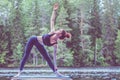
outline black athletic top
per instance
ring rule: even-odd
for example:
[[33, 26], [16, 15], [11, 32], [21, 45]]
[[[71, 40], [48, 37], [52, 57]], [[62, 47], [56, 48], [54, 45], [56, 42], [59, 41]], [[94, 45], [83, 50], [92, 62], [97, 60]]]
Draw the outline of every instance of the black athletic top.
[[53, 45], [58, 43], [56, 42], [51, 44], [50, 42], [50, 38], [53, 34], [54, 35], [54, 33], [52, 34], [44, 34], [42, 37], [43, 43], [47, 46], [53, 46]]

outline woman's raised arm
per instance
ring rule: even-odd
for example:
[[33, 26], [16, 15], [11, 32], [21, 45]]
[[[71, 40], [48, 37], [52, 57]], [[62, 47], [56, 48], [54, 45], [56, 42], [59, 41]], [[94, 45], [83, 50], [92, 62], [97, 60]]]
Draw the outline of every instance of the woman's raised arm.
[[50, 26], [51, 32], [55, 31], [55, 27], [54, 27], [56, 19], [57, 13], [57, 11], [59, 7], [58, 3], [55, 3], [53, 7], [53, 10], [50, 22]]

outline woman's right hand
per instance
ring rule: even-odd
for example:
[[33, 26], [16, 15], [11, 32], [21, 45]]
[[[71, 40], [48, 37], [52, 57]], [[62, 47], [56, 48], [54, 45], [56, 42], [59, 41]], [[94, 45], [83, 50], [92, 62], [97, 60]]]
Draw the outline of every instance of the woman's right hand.
[[53, 10], [57, 10], [59, 8], [59, 4], [57, 3], [55, 3], [53, 9]]

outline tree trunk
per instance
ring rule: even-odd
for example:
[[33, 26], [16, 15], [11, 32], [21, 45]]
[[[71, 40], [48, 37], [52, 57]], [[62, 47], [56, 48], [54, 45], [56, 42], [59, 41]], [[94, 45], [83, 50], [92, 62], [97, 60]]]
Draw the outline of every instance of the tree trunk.
[[96, 40], [93, 41], [95, 41], [94, 44], [95, 42], [94, 49], [94, 66], [96, 66], [97, 58], [97, 47], [96, 49], [97, 45]]
[[94, 61], [93, 59], [94, 66], [96, 66], [97, 60], [97, 55], [96, 50], [97, 52], [96, 47], [96, 43], [97, 45], [96, 40], [97, 38], [101, 38], [102, 30], [101, 32], [101, 27], [100, 18], [99, 11], [98, 0], [94, 0], [93, 5], [94, 3], [93, 8], [91, 12], [92, 19], [91, 17], [90, 21], [91, 27], [88, 32], [89, 35], [91, 35], [91, 39], [92, 41], [91, 46], [93, 47], [94, 55]]
[[80, 17], [81, 16], [80, 22], [80, 26], [81, 38], [82, 49], [83, 55], [85, 53], [84, 50], [85, 46], [84, 48], [84, 39], [83, 34], [84, 36], [83, 30], [84, 32], [83, 26], [83, 22], [84, 16], [82, 8], [81, 7], [80, 13], [81, 13]]
[[104, 42], [102, 50], [103, 55], [106, 59], [106, 62], [111, 65], [116, 65], [116, 56], [114, 54], [115, 46], [116, 32], [114, 24], [115, 25], [114, 21], [115, 22], [113, 15], [113, 10], [112, 3], [114, 3], [110, 1], [112, 0], [108, 0], [106, 1], [105, 2], [105, 6], [106, 10], [105, 15], [105, 22], [104, 26], [105, 24], [105, 29]]

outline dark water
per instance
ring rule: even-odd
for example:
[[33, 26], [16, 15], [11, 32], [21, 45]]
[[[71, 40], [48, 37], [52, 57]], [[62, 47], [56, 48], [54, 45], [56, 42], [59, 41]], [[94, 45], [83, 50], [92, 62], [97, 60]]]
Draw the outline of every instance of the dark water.
[[[73, 68], [68, 68], [70, 69], [66, 68], [68, 69], [64, 68], [61, 68], [59, 71], [63, 74], [71, 77], [72, 80], [120, 80], [120, 67], [116, 67], [112, 68], [75, 68], [77, 69]], [[35, 76], [40, 77], [44, 76], [45, 78], [45, 75], [52, 76], [54, 76], [53, 72], [50, 70], [45, 68], [41, 69], [42, 68], [35, 69], [37, 68], [33, 69], [29, 68], [27, 70], [26, 68], [22, 74], [22, 76], [29, 76], [27, 75], [31, 76]], [[3, 69], [3, 68], [1, 69], [0, 67], [0, 80], [11, 80], [11, 77], [17, 74], [18, 70], [19, 69], [10, 69], [12, 68], [8, 69]]]

